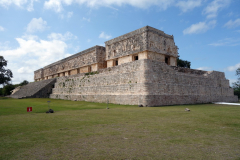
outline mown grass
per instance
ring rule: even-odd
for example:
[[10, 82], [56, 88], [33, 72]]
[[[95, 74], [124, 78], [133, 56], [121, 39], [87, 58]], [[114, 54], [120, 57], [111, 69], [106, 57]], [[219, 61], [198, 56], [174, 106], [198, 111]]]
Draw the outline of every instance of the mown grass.
[[[192, 105], [170, 106], [158, 107], [143, 107], [109, 104], [110, 109], [106, 109], [107, 104], [84, 102], [79, 102], [49, 99], [10, 99], [0, 98], [0, 159], [240, 159], [240, 106], [213, 105], [215, 104]], [[47, 101], [51, 101], [50, 107], [56, 112], [52, 114], [45, 114], [48, 109]], [[33, 106], [33, 112], [27, 113], [27, 107]], [[185, 107], [192, 110], [189, 112], [184, 112]]]

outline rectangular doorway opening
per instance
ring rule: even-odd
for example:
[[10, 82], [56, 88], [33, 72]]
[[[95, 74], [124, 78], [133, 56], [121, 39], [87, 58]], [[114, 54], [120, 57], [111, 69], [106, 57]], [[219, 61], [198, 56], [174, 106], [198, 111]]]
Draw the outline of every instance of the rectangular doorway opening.
[[138, 60], [138, 55], [136, 56], [134, 56], [133, 59], [134, 61]]
[[115, 60], [115, 65], [113, 66], [118, 66], [118, 60]]
[[165, 63], [169, 65], [170, 57], [165, 57]]

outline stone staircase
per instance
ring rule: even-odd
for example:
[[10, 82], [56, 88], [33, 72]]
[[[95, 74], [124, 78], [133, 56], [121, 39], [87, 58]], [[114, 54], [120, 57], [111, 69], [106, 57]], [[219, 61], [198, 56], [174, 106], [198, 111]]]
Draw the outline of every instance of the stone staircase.
[[33, 82], [21, 87], [21, 89], [16, 92], [10, 96], [10, 97], [18, 99], [27, 98], [49, 98], [49, 96], [52, 92], [52, 88], [54, 88], [54, 85], [56, 81], [56, 78], [52, 78], [54, 79], [43, 80], [38, 82]]

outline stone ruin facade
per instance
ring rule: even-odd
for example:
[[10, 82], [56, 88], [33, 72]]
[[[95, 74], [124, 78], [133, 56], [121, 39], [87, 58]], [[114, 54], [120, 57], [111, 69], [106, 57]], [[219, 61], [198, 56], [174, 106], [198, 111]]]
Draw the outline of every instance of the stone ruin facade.
[[229, 87], [229, 82], [225, 77], [224, 73], [213, 71], [203, 71], [177, 67], [178, 49], [174, 41], [174, 37], [149, 26], [147, 26], [105, 42], [106, 47], [98, 46], [93, 47], [69, 57], [51, 64], [34, 72], [34, 77], [35, 81], [39, 81], [56, 78], [56, 82], [49, 98], [97, 102], [106, 102], [118, 104], [124, 104], [150, 106], [205, 103], [220, 101], [233, 102], [238, 102], [238, 97], [233, 95], [233, 89]]
[[82, 52], [80, 52], [74, 55], [61, 60], [44, 67], [34, 72], [34, 79], [35, 81], [39, 81], [58, 77], [67, 76], [73, 75], [81, 73], [86, 73], [94, 71], [98, 71], [99, 69], [106, 68], [106, 63], [105, 58], [106, 56], [105, 51], [105, 47], [97, 46], [90, 48]]

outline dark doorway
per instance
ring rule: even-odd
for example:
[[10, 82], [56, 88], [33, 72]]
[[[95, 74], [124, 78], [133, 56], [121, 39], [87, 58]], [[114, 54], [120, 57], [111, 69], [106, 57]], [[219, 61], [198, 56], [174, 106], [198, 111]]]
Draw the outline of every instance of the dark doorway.
[[165, 63], [169, 65], [169, 60], [170, 58], [169, 57], [165, 57]]
[[138, 60], [138, 56], [134, 56], [134, 61]]

